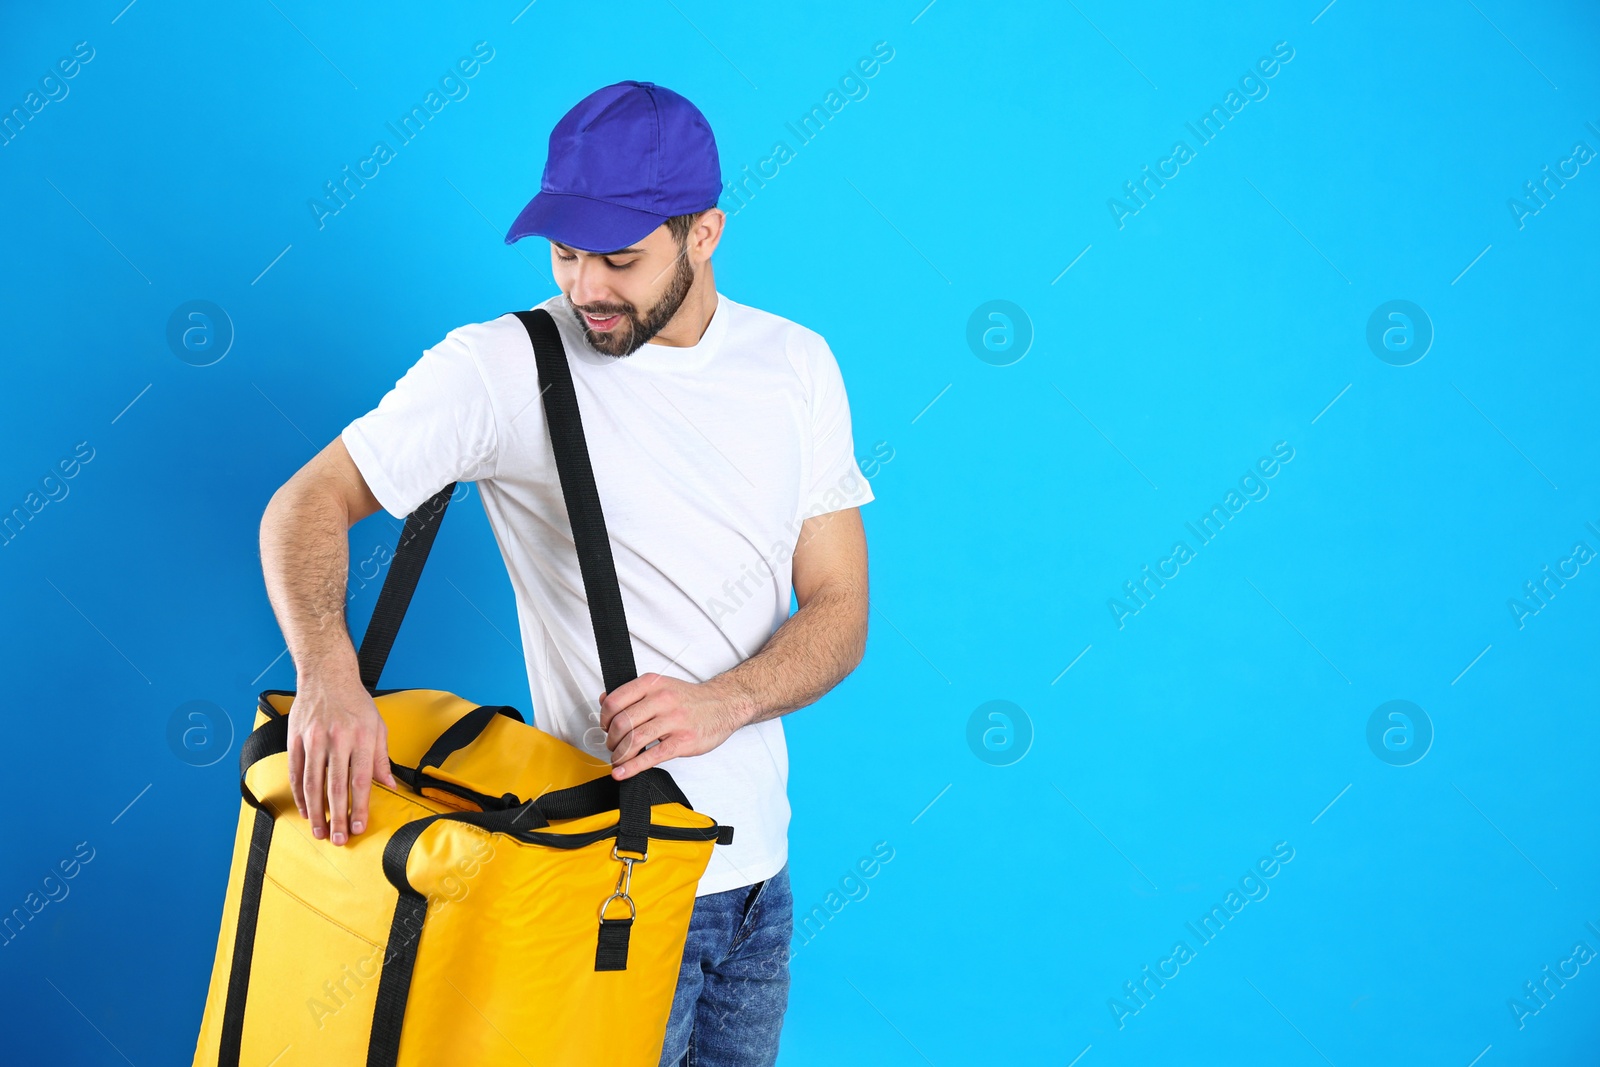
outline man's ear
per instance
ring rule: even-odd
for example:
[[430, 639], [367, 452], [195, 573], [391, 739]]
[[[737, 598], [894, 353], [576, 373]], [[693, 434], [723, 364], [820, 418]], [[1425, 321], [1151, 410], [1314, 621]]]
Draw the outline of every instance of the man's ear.
[[696, 221], [689, 234], [690, 254], [697, 261], [703, 262], [711, 257], [720, 241], [723, 231], [726, 215], [720, 208], [714, 207], [704, 212]]

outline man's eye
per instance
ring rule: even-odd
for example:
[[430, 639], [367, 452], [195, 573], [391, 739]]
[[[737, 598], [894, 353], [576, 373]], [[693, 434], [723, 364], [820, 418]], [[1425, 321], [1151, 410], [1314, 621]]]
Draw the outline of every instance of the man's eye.
[[607, 265], [616, 270], [625, 270], [632, 267], [636, 261], [630, 261], [627, 263], [621, 264], [617, 264], [607, 260]]
[[563, 261], [574, 261], [577, 259], [576, 255], [565, 255], [558, 252], [557, 254], [557, 258]]

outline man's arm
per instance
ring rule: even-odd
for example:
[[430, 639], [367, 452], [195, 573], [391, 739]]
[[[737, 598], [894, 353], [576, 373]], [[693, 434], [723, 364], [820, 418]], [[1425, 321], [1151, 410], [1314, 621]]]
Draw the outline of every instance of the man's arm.
[[[858, 665], [864, 653], [869, 612], [867, 550], [858, 508], [847, 508], [805, 519], [793, 557], [793, 584], [799, 609], [778, 628], [758, 652], [731, 669], [700, 684], [657, 674], [641, 675], [601, 699], [601, 721], [613, 759], [613, 777], [622, 778], [676, 756], [701, 754], [718, 746], [739, 727], [781, 715], [816, 701]], [[656, 739], [661, 742], [647, 751], [640, 751]]]
[[381, 507], [338, 437], [277, 490], [264, 512], [260, 529], [260, 549], [267, 592], [297, 671], [297, 690], [289, 727], [289, 774], [296, 807], [312, 822], [314, 837], [330, 839], [337, 846], [366, 828], [371, 780], [397, 787], [388, 764], [386, 726], [361, 681], [357, 655], [346, 626], [345, 611], [349, 528]]

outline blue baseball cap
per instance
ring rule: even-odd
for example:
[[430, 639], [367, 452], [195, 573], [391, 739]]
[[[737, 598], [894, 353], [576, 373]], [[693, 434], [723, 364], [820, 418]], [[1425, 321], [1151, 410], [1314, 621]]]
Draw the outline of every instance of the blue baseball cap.
[[626, 80], [592, 92], [563, 116], [550, 134], [548, 154], [539, 191], [515, 219], [504, 240], [508, 244], [535, 234], [584, 251], [606, 252], [624, 248], [650, 234], [671, 216], [694, 213], [716, 206], [722, 187], [719, 159], [711, 127], [699, 109], [678, 93], [647, 81]]

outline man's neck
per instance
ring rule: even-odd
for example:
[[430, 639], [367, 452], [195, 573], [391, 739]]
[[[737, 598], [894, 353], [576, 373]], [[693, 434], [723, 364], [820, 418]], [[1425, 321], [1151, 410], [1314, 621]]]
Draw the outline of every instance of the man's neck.
[[716, 311], [718, 300], [711, 264], [707, 262], [689, 291], [678, 311], [664, 328], [646, 343], [675, 347], [691, 347], [699, 343]]

